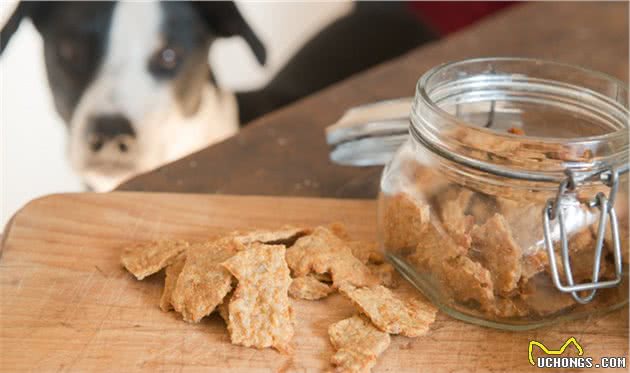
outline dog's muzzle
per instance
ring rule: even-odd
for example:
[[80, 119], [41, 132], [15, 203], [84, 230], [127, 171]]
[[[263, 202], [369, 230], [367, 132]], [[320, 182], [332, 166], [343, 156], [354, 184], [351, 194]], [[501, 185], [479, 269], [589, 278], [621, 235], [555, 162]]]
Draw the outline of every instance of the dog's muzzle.
[[134, 173], [135, 165], [139, 151], [136, 133], [131, 123], [126, 117], [119, 115], [99, 115], [91, 118], [88, 123], [84, 132], [84, 139], [82, 146], [83, 159], [80, 172], [90, 187], [98, 191], [103, 191], [112, 189], [120, 182]]

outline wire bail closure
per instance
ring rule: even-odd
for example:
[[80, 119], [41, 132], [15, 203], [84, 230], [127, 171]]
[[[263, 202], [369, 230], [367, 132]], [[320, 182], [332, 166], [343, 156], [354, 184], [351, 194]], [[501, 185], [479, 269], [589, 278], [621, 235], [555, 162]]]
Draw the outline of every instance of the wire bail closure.
[[[614, 204], [617, 193], [620, 172], [627, 171], [614, 168], [589, 174], [579, 180], [573, 172], [566, 170], [567, 178], [560, 183], [556, 197], [548, 200], [543, 211], [544, 242], [547, 250], [553, 282], [557, 289], [565, 293], [571, 293], [572, 297], [580, 304], [587, 304], [593, 299], [598, 289], [615, 287], [620, 284], [622, 277], [622, 263], [619, 231], [617, 218], [614, 208]], [[600, 191], [587, 205], [591, 208], [597, 207], [600, 211], [593, 265], [593, 270], [590, 283], [575, 284], [572, 272], [567, 233], [565, 222], [565, 210], [562, 205], [567, 196], [575, 192], [579, 183], [597, 178], [611, 189], [608, 197]], [[606, 281], [599, 281], [600, 267], [607, 222], [609, 221], [611, 229], [615, 270], [615, 279]], [[566, 283], [562, 283], [559, 272], [554, 249], [550, 225], [551, 220], [557, 220], [559, 225], [561, 246], [560, 251]], [[588, 291], [587, 295], [581, 295], [580, 292]]]

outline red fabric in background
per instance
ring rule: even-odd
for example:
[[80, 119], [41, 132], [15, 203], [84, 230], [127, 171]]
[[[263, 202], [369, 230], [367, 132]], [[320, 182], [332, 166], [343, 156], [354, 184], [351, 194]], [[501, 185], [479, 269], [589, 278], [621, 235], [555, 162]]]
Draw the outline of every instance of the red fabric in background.
[[469, 2], [465, 1], [444, 2], [434, 1], [408, 3], [412, 11], [430, 27], [441, 35], [446, 35], [465, 27], [484, 17], [502, 9], [515, 4], [515, 1], [498, 1], [494, 2], [488, 1], [473, 1]]

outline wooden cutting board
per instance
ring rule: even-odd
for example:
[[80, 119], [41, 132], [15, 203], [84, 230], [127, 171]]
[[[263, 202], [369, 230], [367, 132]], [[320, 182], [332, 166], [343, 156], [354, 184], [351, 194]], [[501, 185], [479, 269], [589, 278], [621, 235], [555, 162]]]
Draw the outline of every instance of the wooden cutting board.
[[[120, 246], [129, 242], [173, 236], [197, 240], [236, 228], [259, 227], [273, 228], [286, 223], [314, 225], [339, 221], [345, 223], [354, 237], [375, 239], [376, 205], [374, 201], [294, 198], [126, 193], [56, 195], [33, 201], [17, 213], [5, 230], [0, 261], [0, 368], [4, 371], [209, 371], [239, 371], [258, 372], [321, 371], [327, 368], [332, 351], [326, 334], [329, 324], [354, 314], [353, 307], [338, 294], [317, 302], [295, 301], [297, 319], [294, 356], [287, 356], [270, 349], [258, 350], [231, 345], [223, 321], [214, 315], [195, 325], [184, 323], [173, 313], [164, 313], [157, 308], [164, 277], [157, 275], [141, 282], [134, 279], [119, 264]], [[395, 336], [390, 347], [379, 360], [374, 371], [425, 371], [429, 372], [480, 371], [512, 372], [535, 369], [528, 364], [528, 343], [532, 338], [552, 349], [559, 348], [568, 337], [575, 337], [584, 349], [585, 356], [628, 356], [628, 307], [602, 317], [561, 324], [548, 329], [525, 332], [504, 332], [469, 325], [440, 314], [428, 335], [414, 339]]]

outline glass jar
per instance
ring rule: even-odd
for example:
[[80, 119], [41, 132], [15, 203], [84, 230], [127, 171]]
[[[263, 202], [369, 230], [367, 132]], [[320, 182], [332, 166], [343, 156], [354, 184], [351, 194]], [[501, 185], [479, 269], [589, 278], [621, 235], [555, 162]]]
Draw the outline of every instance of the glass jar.
[[427, 72], [418, 82], [410, 116], [409, 137], [382, 172], [379, 201], [379, 233], [387, 255], [406, 278], [446, 313], [456, 318], [483, 325], [514, 330], [535, 328], [563, 319], [570, 319], [619, 308], [628, 302], [628, 87], [614, 78], [574, 66], [531, 59], [496, 58], [470, 60], [442, 65]]

